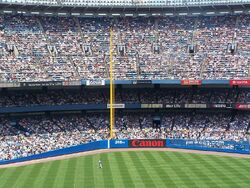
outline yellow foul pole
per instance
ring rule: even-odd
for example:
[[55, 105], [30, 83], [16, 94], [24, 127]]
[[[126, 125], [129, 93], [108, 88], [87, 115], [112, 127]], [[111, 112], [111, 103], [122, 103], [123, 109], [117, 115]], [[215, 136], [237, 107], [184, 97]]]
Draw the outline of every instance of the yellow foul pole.
[[115, 109], [113, 105], [115, 102], [115, 88], [113, 78], [113, 41], [112, 43], [113, 36], [113, 32], [111, 27], [110, 29], [110, 50], [109, 48], [110, 52], [110, 73], [109, 71], [110, 75], [110, 139], [114, 138], [113, 137], [113, 129], [115, 121]]

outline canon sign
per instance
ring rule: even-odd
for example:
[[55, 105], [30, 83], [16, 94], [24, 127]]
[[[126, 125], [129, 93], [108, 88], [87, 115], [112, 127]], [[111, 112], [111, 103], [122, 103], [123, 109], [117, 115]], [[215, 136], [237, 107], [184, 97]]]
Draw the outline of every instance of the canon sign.
[[133, 148], [137, 148], [148, 147], [146, 148], [152, 147], [157, 148], [161, 147], [165, 147], [166, 145], [166, 140], [161, 139], [159, 140], [160, 139], [154, 140], [150, 139], [146, 139], [144, 140], [140, 139], [138, 140], [130, 140], [129, 142], [129, 146]]

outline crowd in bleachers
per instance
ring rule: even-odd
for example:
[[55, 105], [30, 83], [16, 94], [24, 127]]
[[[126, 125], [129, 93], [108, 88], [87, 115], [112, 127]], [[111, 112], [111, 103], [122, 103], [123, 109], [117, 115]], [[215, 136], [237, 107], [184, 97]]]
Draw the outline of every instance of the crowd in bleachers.
[[[191, 17], [109, 18], [53, 17], [39, 16], [9, 15], [0, 15], [0, 82], [73, 80], [84, 79], [109, 79], [110, 32], [112, 27], [113, 41], [113, 49], [114, 75], [115, 79], [249, 79], [250, 63], [250, 15], [226, 16]], [[107, 114], [84, 114], [86, 115], [48, 116], [44, 117], [0, 118], [0, 160], [21, 157], [80, 144], [109, 138], [109, 119]], [[146, 138], [181, 138], [227, 140], [249, 140], [250, 130], [249, 114], [226, 114], [222, 113], [212, 114], [188, 113], [164, 114], [159, 115], [161, 120], [157, 122], [153, 121], [153, 114], [135, 114], [119, 114], [116, 118], [114, 136], [119, 139]], [[116, 90], [116, 103], [163, 103], [170, 104], [193, 103], [237, 103], [250, 104], [250, 93], [248, 89], [177, 89], [157, 88], [137, 89], [121, 88]], [[83, 89], [79, 91], [61, 90], [21, 91], [7, 90], [0, 91], [0, 107], [43, 105], [84, 104], [104, 104], [109, 103], [109, 91], [105, 89], [93, 90]], [[229, 47], [233, 45], [237, 48], [233, 52]]]
[[[110, 27], [113, 32], [113, 58], [115, 79], [244, 79], [249, 78], [250, 54], [249, 56], [250, 26], [249, 15], [229, 16], [183, 17], [154, 17], [146, 18], [142, 17], [134, 18], [90, 18], [12, 15], [0, 15], [0, 81], [14, 82], [19, 81], [40, 81], [63, 80], [94, 79], [109, 79]], [[236, 47], [234, 52], [230, 51], [232, 44]], [[188, 53], [193, 46], [194, 53]]]
[[[52, 150], [63, 148], [80, 144], [109, 138], [109, 121], [108, 114], [87, 114], [83, 115], [51, 116], [23, 117], [20, 119], [0, 118], [0, 160], [9, 159], [36, 154]], [[189, 113], [161, 114], [157, 119], [155, 115], [145, 113], [119, 114], [116, 118], [114, 132], [114, 138], [119, 139], [146, 139], [150, 138], [160, 139], [171, 138], [194, 139], [230, 140], [241, 141], [246, 141], [250, 139], [250, 114], [236, 114], [236, 115], [220, 113], [211, 114], [195, 113]]]
[[[133, 89], [117, 89], [116, 92], [116, 103], [135, 103], [158, 104], [203, 104], [213, 103], [214, 104], [224, 104], [239, 103], [246, 104], [250, 103], [250, 94], [249, 89], [233, 90], [235, 89], [194, 89], [196, 90], [188, 89]], [[21, 106], [48, 105], [80, 104], [104, 104], [109, 103], [109, 91], [106, 89], [92, 90], [55, 90], [43, 91], [39, 90], [35, 91], [18, 91], [20, 92], [12, 91], [0, 92], [0, 107]]]

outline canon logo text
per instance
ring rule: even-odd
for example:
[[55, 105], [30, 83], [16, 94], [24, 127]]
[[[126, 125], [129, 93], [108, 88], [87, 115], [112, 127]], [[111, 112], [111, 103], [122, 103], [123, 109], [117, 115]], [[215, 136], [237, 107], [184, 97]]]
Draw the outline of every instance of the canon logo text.
[[130, 147], [137, 147], [135, 148], [144, 147], [165, 147], [166, 143], [166, 141], [162, 139], [163, 140], [130, 140], [129, 143]]

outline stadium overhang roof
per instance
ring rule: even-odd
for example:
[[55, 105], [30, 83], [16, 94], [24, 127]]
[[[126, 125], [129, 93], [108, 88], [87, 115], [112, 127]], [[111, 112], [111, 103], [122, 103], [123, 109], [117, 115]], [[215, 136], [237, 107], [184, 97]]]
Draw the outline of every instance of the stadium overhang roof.
[[99, 6], [94, 7], [86, 6], [73, 6], [43, 5], [36, 5], [22, 4], [24, 5], [16, 4], [0, 3], [0, 13], [28, 13], [35, 12], [39, 14], [44, 14], [49, 13], [52, 15], [58, 15], [58, 13], [64, 13], [67, 15], [76, 15], [83, 16], [87, 14], [92, 16], [101, 13], [104, 15], [111, 16], [115, 14], [117, 16], [121, 15], [122, 16], [128, 13], [132, 14], [135, 16], [143, 13], [144, 16], [159, 15], [182, 15], [181, 12], [184, 15], [195, 15], [195, 13], [200, 14], [212, 13], [216, 14], [225, 13], [250, 13], [250, 4], [226, 5], [201, 6], [196, 6], [192, 7], [188, 6], [176, 7], [169, 7], [165, 6], [159, 7], [139, 7], [105, 6]]

